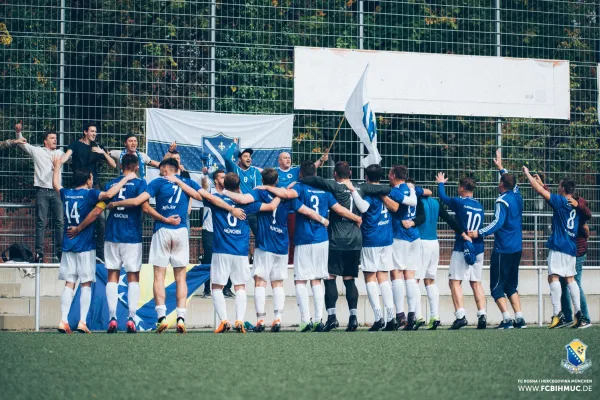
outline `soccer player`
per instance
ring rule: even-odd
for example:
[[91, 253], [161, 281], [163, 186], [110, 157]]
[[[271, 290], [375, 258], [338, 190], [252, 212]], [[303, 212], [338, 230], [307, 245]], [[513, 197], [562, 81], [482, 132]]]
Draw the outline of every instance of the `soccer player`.
[[186, 334], [185, 318], [187, 294], [186, 269], [189, 262], [189, 247], [188, 230], [186, 226], [188, 205], [190, 195], [200, 201], [204, 198], [225, 208], [237, 217], [241, 218], [245, 214], [240, 210], [235, 210], [222, 200], [215, 197], [204, 190], [194, 181], [186, 178], [179, 178], [175, 175], [179, 170], [179, 164], [175, 159], [170, 158], [162, 160], [159, 166], [161, 176], [150, 182], [144, 192], [136, 197], [109, 203], [109, 208], [126, 207], [137, 207], [154, 197], [156, 201], [156, 210], [163, 216], [167, 218], [174, 215], [179, 216], [181, 222], [177, 225], [170, 225], [158, 220], [154, 222], [154, 232], [150, 248], [149, 263], [154, 266], [154, 296], [158, 318], [157, 327], [157, 333], [162, 333], [169, 327], [166, 320], [165, 289], [164, 282], [167, 266], [172, 265], [176, 286], [177, 308], [177, 332]]
[[580, 289], [574, 278], [576, 274], [576, 260], [577, 248], [575, 239], [579, 223], [579, 216], [576, 208], [571, 205], [570, 201], [575, 190], [575, 182], [568, 178], [563, 178], [558, 187], [558, 194], [552, 194], [543, 187], [530, 173], [527, 167], [523, 165], [523, 170], [533, 189], [544, 198], [553, 209], [552, 232], [546, 244], [549, 250], [548, 259], [548, 279], [553, 309], [553, 316], [549, 329], [565, 325], [565, 318], [561, 310], [561, 289], [559, 277], [565, 278], [574, 309], [576, 313], [573, 326], [577, 326], [582, 317], [580, 305]]
[[[473, 291], [477, 309], [478, 324], [476, 329], [485, 329], [487, 324], [486, 302], [484, 290], [481, 284], [484, 252], [484, 242], [482, 237], [473, 240], [464, 232], [480, 230], [484, 216], [483, 206], [473, 198], [473, 192], [477, 183], [471, 178], [466, 177], [459, 179], [458, 193], [459, 197], [450, 198], [446, 194], [444, 185], [448, 180], [443, 173], [439, 172], [436, 178], [440, 200], [454, 212], [463, 231], [463, 235], [456, 234], [455, 243], [451, 257], [449, 271], [449, 283], [455, 310], [456, 319], [450, 328], [452, 330], [460, 329], [468, 324], [464, 307], [462, 287], [462, 280], [468, 280]], [[465, 258], [465, 242], [472, 242], [467, 245], [468, 253], [473, 252], [474, 262], [471, 266]]]
[[[60, 333], [71, 333], [68, 321], [68, 316], [74, 293], [75, 284], [79, 279], [81, 288], [80, 309], [80, 320], [76, 330], [83, 333], [91, 333], [85, 324], [91, 301], [91, 283], [95, 281], [96, 259], [95, 251], [94, 228], [93, 224], [75, 238], [71, 240], [67, 235], [66, 228], [63, 240], [62, 254], [59, 272], [59, 280], [66, 280], [61, 299], [61, 320], [58, 327]], [[59, 193], [64, 206], [65, 228], [74, 225], [78, 225], [98, 203], [113, 198], [127, 182], [135, 178], [136, 174], [129, 174], [123, 178], [106, 193], [96, 189], [92, 189], [93, 183], [93, 174], [88, 171], [76, 171], [73, 175], [74, 189], [64, 189], [61, 184], [61, 172], [62, 162], [60, 157], [54, 157], [53, 162], [54, 167], [53, 178], [53, 189]]]
[[[520, 298], [517, 290], [519, 269], [522, 251], [522, 224], [523, 200], [517, 185], [514, 175], [508, 173], [502, 166], [501, 151], [497, 149], [495, 163], [501, 175], [498, 187], [499, 195], [495, 204], [494, 220], [487, 226], [478, 230], [467, 232], [472, 239], [494, 235], [494, 247], [492, 253], [490, 267], [490, 288], [491, 294], [502, 314], [503, 319], [496, 329], [527, 328], [521, 309]], [[515, 313], [515, 319], [513, 320], [508, 310], [506, 298], [507, 296]]]
[[[270, 281], [273, 291], [274, 313], [275, 318], [271, 326], [271, 332], [280, 332], [282, 315], [285, 299], [283, 282], [288, 276], [288, 257], [287, 253], [289, 244], [287, 225], [289, 210], [296, 211], [317, 222], [327, 226], [329, 221], [321, 216], [315, 211], [294, 201], [282, 201], [273, 212], [258, 212], [258, 234], [256, 238], [256, 246], [252, 273], [255, 283], [254, 299], [257, 317], [256, 332], [262, 332], [265, 328], [265, 290], [267, 281]], [[274, 200], [272, 195], [266, 190], [253, 189], [249, 194], [244, 195], [226, 190], [222, 193], [238, 203], [247, 204], [254, 202], [270, 203]], [[278, 180], [278, 172], [272, 168], [266, 168], [261, 173], [264, 186], [277, 186]], [[297, 203], [298, 209], [293, 208]]]
[[[327, 230], [324, 226], [311, 220], [301, 213], [296, 220], [297, 224], [294, 239], [295, 246], [294, 263], [294, 270], [296, 289], [296, 296], [301, 315], [301, 323], [299, 328], [300, 332], [314, 331], [321, 332], [325, 328], [322, 319], [324, 291], [320, 280], [329, 278], [328, 267], [328, 252], [329, 244]], [[265, 187], [271, 193], [283, 199], [296, 199], [302, 204], [313, 209], [325, 219], [330, 208], [342, 217], [346, 218], [360, 225], [362, 219], [338, 203], [331, 193], [300, 183], [298, 183], [289, 189], [269, 186]], [[315, 175], [316, 169], [313, 161], [304, 161], [300, 167], [300, 178], [311, 177]], [[315, 313], [315, 324], [311, 320], [308, 304], [308, 292], [306, 286], [307, 281], [311, 281]], [[297, 204], [295, 207], [300, 208]]]

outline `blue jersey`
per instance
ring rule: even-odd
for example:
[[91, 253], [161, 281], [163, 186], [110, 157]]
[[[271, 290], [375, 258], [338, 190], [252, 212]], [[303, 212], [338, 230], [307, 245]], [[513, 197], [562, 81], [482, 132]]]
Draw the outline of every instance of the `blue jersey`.
[[570, 255], [575, 257], [577, 255], [576, 236], [579, 224], [579, 216], [576, 209], [570, 205], [566, 197], [552, 193], [548, 204], [553, 208], [552, 227], [552, 232], [546, 244], [549, 249]]
[[234, 172], [240, 177], [240, 189], [243, 194], [247, 194], [257, 186], [262, 185], [262, 176], [260, 171], [256, 166], [251, 166], [245, 170], [243, 169], [233, 161], [234, 157], [234, 154], [238, 148], [236, 144], [232, 143], [228, 151], [224, 156], [227, 172]]
[[[297, 183], [292, 189], [298, 193], [298, 197], [293, 206], [297, 210], [303, 205], [313, 209], [322, 217], [327, 218], [329, 209], [334, 206], [337, 202], [331, 193], [305, 185], [301, 183]], [[328, 240], [327, 228], [319, 222], [312, 220], [301, 214], [297, 214], [294, 238], [294, 243], [296, 246], [301, 245], [322, 243]]]
[[[228, 211], [209, 202], [204, 203], [211, 209], [212, 215], [214, 238], [213, 253], [226, 254], [240, 256], [248, 256], [249, 248], [250, 230], [248, 220], [239, 220], [228, 212]], [[256, 202], [246, 205], [239, 205], [235, 203], [229, 198], [221, 194], [217, 193], [213, 195], [222, 199], [228, 204], [238, 208], [242, 208], [247, 215], [255, 214], [259, 212], [262, 203]]]
[[[273, 212], [259, 212], [257, 217], [258, 233], [256, 236], [256, 247], [264, 251], [279, 254], [288, 254], [289, 240], [287, 222], [288, 213], [293, 202], [289, 201], [281, 201], [278, 207]], [[251, 193], [256, 202], [267, 203], [271, 203], [273, 197], [268, 191], [255, 189]], [[290, 210], [293, 212], [296, 210]]]
[[[141, 207], [118, 207], [111, 210], [106, 222], [105, 240], [114, 243], [142, 243], [142, 212]], [[114, 202], [122, 200], [134, 198], [144, 192], [147, 186], [145, 180], [137, 178], [127, 182], [117, 195], [110, 200]], [[124, 176], [119, 176], [106, 184], [106, 191], [121, 181]]]
[[501, 194], [497, 199], [495, 204], [494, 221], [489, 225], [478, 232], [483, 237], [494, 234], [494, 251], [500, 253], [513, 253], [522, 251], [522, 224], [523, 202], [522, 196], [518, 192], [508, 191]]
[[425, 222], [418, 227], [419, 235], [422, 240], [438, 240], [437, 231], [437, 224], [439, 216], [440, 208], [439, 202], [436, 199], [429, 197], [421, 199], [423, 205], [425, 216]]
[[279, 176], [277, 187], [287, 188], [290, 184], [299, 180], [299, 173], [300, 167], [292, 167], [286, 171], [284, 171], [277, 166], [278, 178]]
[[[455, 212], [457, 221], [460, 225], [463, 231], [478, 231], [482, 226], [484, 215], [483, 206], [476, 200], [471, 197], [455, 197], [451, 198], [446, 195], [444, 185], [440, 183], [438, 186], [439, 195], [442, 202], [448, 206], [451, 210]], [[482, 235], [477, 238], [472, 240], [476, 255], [484, 253], [484, 241]], [[464, 248], [464, 239], [457, 233], [455, 243], [453, 250], [458, 251], [462, 253]]]
[[[419, 232], [416, 227], [404, 228], [402, 221], [415, 219], [416, 213], [416, 206], [409, 206], [402, 204], [403, 199], [410, 196], [410, 189], [406, 183], [403, 183], [393, 188], [389, 195], [390, 198], [400, 204], [398, 210], [392, 214], [393, 230], [393, 238], [403, 240], [410, 242], [412, 242], [419, 239]], [[415, 187], [415, 192], [418, 198], [423, 195], [423, 189], [419, 187]]]
[[393, 243], [393, 236], [392, 219], [389, 211], [384, 204], [382, 199], [378, 196], [365, 196], [363, 199], [369, 203], [369, 208], [362, 216], [363, 221], [361, 226], [362, 242], [362, 247], [379, 247], [388, 246]]
[[[162, 177], [158, 177], [149, 183], [145, 191], [155, 198], [156, 202], [156, 210], [162, 216], [167, 218], [171, 216], [178, 215], [181, 219], [180, 224], [176, 226], [157, 221], [154, 222], [154, 233], [162, 228], [171, 229], [187, 228], [188, 210], [189, 198], [177, 184], [173, 183]], [[194, 181], [187, 178], [178, 177], [179, 179], [195, 190], [199, 190], [200, 186]]]
[[90, 251], [96, 249], [95, 232], [95, 222], [91, 224], [85, 229], [72, 239], [68, 238], [66, 230], [70, 227], [77, 226], [85, 220], [88, 215], [95, 207], [99, 200], [100, 191], [96, 189], [70, 189], [62, 188], [60, 191], [61, 200], [63, 204], [64, 222], [65, 220], [62, 249], [63, 252], [73, 252], [77, 253]]

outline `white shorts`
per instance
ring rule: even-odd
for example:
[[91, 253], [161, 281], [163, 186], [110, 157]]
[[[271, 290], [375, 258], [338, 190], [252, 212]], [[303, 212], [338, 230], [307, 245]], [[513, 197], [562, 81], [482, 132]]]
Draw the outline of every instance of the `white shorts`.
[[398, 270], [403, 270], [416, 271], [421, 263], [421, 258], [422, 248], [420, 239], [410, 242], [403, 240], [393, 239], [392, 249], [393, 269]]
[[387, 272], [392, 269], [392, 246], [384, 246], [380, 247], [362, 247], [362, 259], [361, 268], [363, 272], [379, 272], [377, 271]]
[[560, 252], [552, 250], [549, 250], [548, 259], [548, 275], [557, 275], [561, 277], [571, 277], [576, 275], [576, 257]]
[[139, 272], [142, 264], [142, 243], [116, 243], [107, 241], [104, 245], [105, 265], [108, 270], [120, 270], [122, 266], [126, 272]]
[[449, 269], [449, 279], [463, 281], [463, 280], [474, 281], [482, 281], [482, 273], [484, 254], [482, 253], [476, 256], [476, 264], [470, 265], [465, 261], [463, 252], [453, 251], [451, 257]]
[[63, 252], [62, 254], [58, 278], [60, 280], [64, 280], [71, 283], [76, 283], [79, 278], [80, 283], [92, 282], [96, 281], [95, 273], [96, 273], [96, 249], [79, 253], [73, 252]]
[[308, 280], [326, 279], [329, 275], [328, 268], [328, 263], [329, 241], [319, 243], [295, 246], [294, 255], [294, 279], [303, 281]]
[[439, 263], [440, 256], [439, 255], [439, 244], [438, 240], [421, 240], [422, 248], [422, 262], [415, 274], [415, 279], [436, 279], [437, 271]]
[[254, 253], [254, 258], [252, 272], [252, 276], [257, 276], [265, 281], [280, 281], [288, 278], [288, 254], [277, 254], [261, 250], [257, 248]]
[[248, 260], [248, 256], [242, 256], [218, 253], [213, 253], [211, 262], [210, 277], [212, 283], [225, 286], [230, 278], [233, 285], [245, 285], [250, 279], [250, 269]]
[[188, 228], [173, 229], [161, 228], [153, 234], [150, 248], [149, 259], [149, 264], [160, 267], [166, 268], [170, 265], [175, 268], [182, 267], [186, 267], [189, 263], [189, 245]]

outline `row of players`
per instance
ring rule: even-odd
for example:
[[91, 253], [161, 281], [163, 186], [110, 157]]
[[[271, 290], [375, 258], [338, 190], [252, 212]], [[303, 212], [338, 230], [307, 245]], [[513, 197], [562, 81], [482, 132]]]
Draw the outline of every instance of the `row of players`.
[[[105, 249], [106, 266], [110, 273], [106, 290], [110, 315], [109, 332], [116, 332], [117, 282], [121, 266], [128, 272], [129, 319], [126, 330], [136, 332], [134, 319], [139, 298], [139, 273], [142, 255], [141, 212], [146, 212], [155, 219], [149, 262], [154, 265], [154, 291], [159, 333], [167, 329], [164, 281], [166, 267], [173, 266], [177, 289], [177, 331], [184, 334], [187, 292], [184, 269], [189, 264], [189, 243], [186, 223], [189, 198], [203, 200], [212, 212], [215, 241], [211, 263], [212, 296], [215, 309], [221, 321], [215, 332], [231, 330], [222, 289], [230, 278], [236, 291], [236, 318], [233, 328], [243, 333], [247, 300], [245, 285], [254, 275], [257, 331], [265, 330], [265, 287], [269, 280], [273, 288], [275, 318], [271, 331], [280, 331], [284, 301], [283, 280], [287, 278], [287, 217], [290, 212], [297, 213], [294, 256], [294, 275], [296, 296], [301, 316], [300, 331], [328, 331], [339, 326], [335, 306], [337, 299], [336, 277], [343, 277], [350, 314], [347, 331], [356, 331], [358, 294], [355, 281], [361, 263], [375, 320], [370, 330], [417, 329], [425, 323], [421, 313], [418, 280], [424, 279], [431, 308], [430, 330], [440, 325], [438, 310], [439, 296], [435, 282], [439, 253], [436, 230], [438, 215], [442, 216], [457, 233], [450, 264], [449, 278], [456, 318], [450, 329], [459, 329], [468, 324], [463, 304], [462, 280], [471, 282], [478, 310], [478, 328], [486, 328], [486, 303], [481, 281], [483, 261], [483, 236], [495, 234], [495, 243], [491, 263], [492, 295], [505, 318], [498, 328], [525, 327], [517, 290], [519, 265], [522, 246], [522, 221], [523, 203], [513, 175], [502, 169], [494, 222], [483, 228], [483, 206], [473, 198], [475, 183], [470, 177], [459, 180], [458, 197], [448, 197], [445, 192], [446, 177], [441, 172], [437, 177], [439, 197], [456, 215], [456, 221], [431, 197], [432, 193], [409, 182], [407, 167], [394, 165], [388, 173], [390, 186], [379, 184], [385, 173], [379, 165], [371, 165], [364, 171], [368, 181], [355, 187], [350, 180], [350, 166], [345, 162], [336, 162], [334, 182], [315, 177], [315, 163], [308, 161], [300, 165], [300, 182], [288, 188], [278, 188], [278, 171], [268, 168], [261, 172], [263, 184], [245, 195], [240, 192], [240, 177], [234, 173], [214, 172], [217, 194], [209, 193], [192, 180], [178, 176], [179, 166], [175, 159], [165, 159], [160, 164], [160, 177], [147, 184], [135, 175], [139, 162], [134, 154], [122, 158], [123, 175], [108, 183], [104, 193], [92, 188], [92, 175], [83, 170], [74, 172], [74, 189], [63, 189], [57, 172], [52, 185], [60, 194], [67, 220], [59, 278], [66, 281], [61, 303], [62, 313], [59, 331], [70, 332], [67, 320], [76, 280], [82, 285], [79, 331], [89, 332], [85, 324], [91, 297], [90, 285], [95, 278], [94, 220], [110, 199]], [[549, 280], [554, 313], [550, 328], [561, 324], [559, 276], [566, 278], [576, 314], [575, 326], [585, 325], [580, 312], [579, 290], [575, 280], [575, 235], [579, 221], [573, 198], [574, 183], [566, 178], [560, 183], [558, 195], [549, 193], [524, 166], [524, 171], [534, 190], [544, 197], [554, 210], [552, 235], [549, 240]], [[258, 225], [253, 268], [248, 266], [249, 226], [245, 216], [257, 214]], [[420, 234], [415, 222], [417, 198], [421, 198], [428, 215]], [[314, 298], [314, 320], [310, 315], [307, 285], [310, 281]], [[509, 315], [506, 296], [515, 310], [515, 321]], [[156, 201], [156, 210], [147, 203], [152, 196]], [[404, 296], [408, 301], [408, 317], [404, 313]], [[323, 302], [329, 315], [323, 324]], [[384, 310], [380, 308], [379, 291], [383, 300]]]

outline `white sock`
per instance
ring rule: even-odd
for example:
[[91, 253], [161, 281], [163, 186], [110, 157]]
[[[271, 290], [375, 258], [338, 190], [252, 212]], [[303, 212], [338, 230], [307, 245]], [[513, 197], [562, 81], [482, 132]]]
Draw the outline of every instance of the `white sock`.
[[404, 280], [400, 279], [392, 280], [392, 290], [394, 302], [396, 309], [396, 313], [404, 312], [404, 307], [405, 287]]
[[457, 319], [461, 319], [466, 316], [466, 312], [464, 308], [461, 308], [455, 311], [455, 315]]
[[549, 287], [550, 285], [550, 291], [552, 307], [553, 307], [553, 316], [555, 316], [559, 314], [561, 310], [561, 288], [560, 284], [558, 280], [557, 280], [550, 282]]
[[580, 301], [580, 289], [577, 282], [574, 279], [572, 282], [567, 285], [571, 298], [574, 309], [575, 314], [581, 310]]
[[483, 315], [486, 315], [486, 310], [484, 309], [480, 310], [478, 310], [477, 313], [477, 317], [479, 317]]
[[409, 312], [414, 312], [417, 319], [421, 317], [420, 302], [420, 291], [415, 279], [410, 279], [406, 280], [405, 279], [407, 297], [408, 307]]
[[225, 299], [223, 293], [223, 289], [213, 289], [211, 292], [212, 299], [213, 301], [213, 305], [218, 316], [221, 321], [227, 320], [227, 315]]
[[274, 315], [275, 320], [276, 319], [282, 319], [282, 314], [285, 302], [285, 297], [284, 288], [282, 287], [274, 287], [273, 290]]
[[374, 316], [375, 321], [379, 321], [382, 317], [381, 306], [380, 308], [379, 291], [376, 282], [366, 282], [366, 288], [370, 304], [373, 310]]
[[395, 311], [393, 295], [391, 286], [389, 281], [386, 280], [380, 283], [379, 282], [379, 286], [383, 303], [386, 313], [386, 320], [388, 323], [391, 319], [395, 317]]
[[522, 312], [516, 312], [515, 314], [515, 318], [517, 319], [521, 318], [519, 319], [523, 319], [523, 316]]
[[177, 318], [181, 318], [185, 319], [186, 309], [187, 308], [180, 308], [178, 307], [176, 308]]
[[297, 302], [301, 315], [301, 322], [306, 323], [310, 321], [309, 300], [308, 296], [308, 292], [306, 284], [295, 284], [296, 294], [296, 298]]
[[84, 322], [85, 324], [89, 310], [91, 303], [91, 291], [92, 293], [91, 287], [81, 287], [80, 302], [80, 320]]
[[61, 298], [61, 320], [64, 322], [68, 322], [68, 316], [72, 302], [73, 298], [74, 290], [66, 286], [65, 286], [62, 293]]
[[328, 315], [328, 316], [335, 315], [336, 315], [336, 308], [330, 308], [326, 310]]
[[116, 318], [118, 298], [118, 282], [108, 282], [106, 285], [106, 297], [108, 305], [109, 313], [109, 319]]
[[504, 321], [507, 321], [511, 319], [510, 314], [507, 310], [506, 312], [503, 312], [502, 315]]
[[436, 284], [430, 284], [432, 285], [426, 286], [426, 290], [430, 306], [430, 313], [432, 318], [439, 318], [439, 290]]
[[266, 291], [266, 287], [255, 287], [254, 295], [255, 309], [257, 317], [257, 321], [264, 319], [266, 314], [265, 311]]
[[236, 321], [240, 321], [245, 322], [245, 314], [247, 306], [247, 294], [245, 289], [240, 289], [235, 292], [236, 296], [235, 298], [236, 314]]
[[130, 282], [128, 285], [128, 298], [129, 314], [129, 318], [134, 318], [136, 315], [138, 305], [140, 298], [140, 287], [139, 282]]
[[323, 284], [312, 285], [315, 316], [315, 320], [317, 323], [322, 320], [323, 315], [324, 301], [324, 289]]
[[166, 305], [157, 305], [156, 307], [155, 305], [155, 310], [157, 313], [158, 320], [159, 319], [165, 317], [166, 317], [166, 309], [167, 311]]

